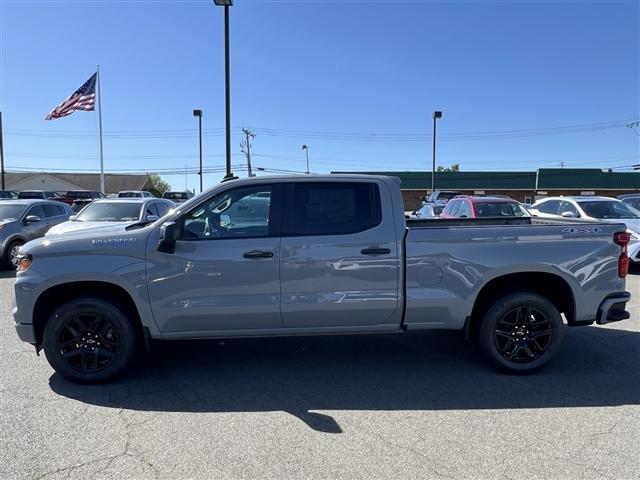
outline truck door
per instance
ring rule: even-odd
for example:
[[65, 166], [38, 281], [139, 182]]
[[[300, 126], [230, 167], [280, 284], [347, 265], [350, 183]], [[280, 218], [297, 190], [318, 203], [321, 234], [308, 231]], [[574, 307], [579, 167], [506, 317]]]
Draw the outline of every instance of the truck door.
[[285, 205], [283, 212], [283, 236], [281, 244], [281, 274], [282, 316], [285, 327], [345, 327], [390, 326], [399, 324], [400, 253], [398, 247], [390, 194], [387, 185], [364, 181], [343, 181], [321, 182], [309, 180], [286, 184]]
[[281, 328], [279, 262], [281, 185], [261, 183], [256, 185], [232, 188], [202, 201], [176, 219], [179, 234], [174, 253], [158, 252], [158, 240], [150, 239], [147, 249], [148, 286], [150, 299], [155, 319], [162, 333], [192, 332], [196, 336], [201, 332], [222, 331]]

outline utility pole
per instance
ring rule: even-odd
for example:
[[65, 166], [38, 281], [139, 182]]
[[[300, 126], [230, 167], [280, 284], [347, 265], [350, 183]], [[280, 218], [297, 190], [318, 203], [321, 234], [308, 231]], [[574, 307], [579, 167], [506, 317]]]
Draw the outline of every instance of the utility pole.
[[309, 150], [309, 146], [305, 144], [303, 145], [302, 146], [302, 150], [304, 150], [306, 154], [306, 174], [310, 174], [309, 163], [309, 156], [308, 152]]
[[240, 144], [242, 153], [245, 153], [247, 159], [247, 163], [248, 177], [253, 177], [254, 175], [251, 164], [251, 139], [255, 137], [255, 133], [248, 129], [244, 128], [243, 127], [242, 131], [245, 135], [245, 140]]
[[5, 178], [4, 157], [3, 134], [2, 117], [2, 113], [0, 110], [0, 159], [1, 181], [1, 186], [2, 190], [5, 190]]
[[203, 157], [202, 134], [202, 123], [203, 111], [200, 109], [193, 109], [193, 116], [198, 118], [199, 136], [199, 165], [200, 187], [201, 194], [203, 190]]
[[433, 134], [432, 157], [432, 165], [431, 188], [432, 195], [435, 191], [435, 182], [436, 160], [436, 120], [442, 118], [442, 111], [434, 111], [432, 116], [433, 118]]

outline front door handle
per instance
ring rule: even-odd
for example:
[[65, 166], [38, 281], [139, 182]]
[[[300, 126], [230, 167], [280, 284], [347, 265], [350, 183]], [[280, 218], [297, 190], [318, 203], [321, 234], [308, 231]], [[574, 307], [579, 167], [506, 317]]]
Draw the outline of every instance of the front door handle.
[[251, 250], [253, 251], [245, 252], [243, 255], [244, 258], [252, 259], [257, 258], [271, 258], [274, 256], [273, 252], [268, 251], [256, 250]]
[[361, 254], [366, 255], [378, 255], [387, 254], [391, 253], [391, 250], [387, 248], [366, 248], [361, 250]]

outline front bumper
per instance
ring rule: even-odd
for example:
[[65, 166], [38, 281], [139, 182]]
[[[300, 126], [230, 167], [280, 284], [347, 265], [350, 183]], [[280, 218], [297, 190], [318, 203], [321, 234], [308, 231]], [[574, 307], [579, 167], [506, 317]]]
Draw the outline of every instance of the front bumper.
[[630, 317], [630, 313], [625, 310], [626, 304], [630, 299], [632, 295], [628, 292], [622, 292], [620, 293], [612, 294], [603, 300], [598, 309], [596, 319], [596, 323], [601, 325], [631, 318]]
[[34, 325], [32, 324], [15, 324], [15, 328], [18, 336], [22, 341], [35, 345], [37, 342]]

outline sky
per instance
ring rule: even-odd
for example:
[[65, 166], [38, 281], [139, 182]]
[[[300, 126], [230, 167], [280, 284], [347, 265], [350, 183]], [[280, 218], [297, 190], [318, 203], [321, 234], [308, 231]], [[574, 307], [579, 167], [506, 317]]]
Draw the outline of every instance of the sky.
[[[236, 0], [230, 10], [232, 143], [234, 174], [246, 176], [246, 160], [241, 151], [242, 128], [253, 129], [252, 163], [255, 168], [304, 172], [306, 143], [312, 172], [431, 170], [433, 110], [444, 112], [437, 126], [437, 165], [459, 164], [461, 170], [533, 170], [544, 167], [626, 168], [640, 161], [640, 114], [640, 1], [627, 1], [374, 1]], [[97, 112], [77, 112], [60, 120], [44, 121], [44, 116], [88, 79], [100, 64], [105, 172], [159, 172], [176, 189], [199, 189], [197, 120], [191, 110], [203, 109], [205, 189], [220, 181], [225, 160], [223, 9], [208, 1], [56, 1], [0, 0], [0, 109], [3, 115], [5, 162], [8, 170], [51, 171], [99, 171]]]

